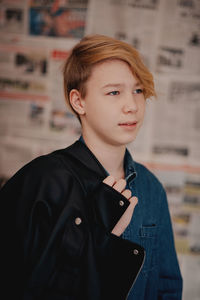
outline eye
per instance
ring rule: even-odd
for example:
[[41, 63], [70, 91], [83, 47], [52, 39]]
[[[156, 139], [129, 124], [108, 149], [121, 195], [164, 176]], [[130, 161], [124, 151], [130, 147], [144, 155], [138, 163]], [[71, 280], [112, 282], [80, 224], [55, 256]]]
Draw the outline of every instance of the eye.
[[137, 89], [133, 91], [133, 94], [139, 94], [143, 93], [143, 89]]
[[118, 95], [119, 95], [119, 91], [112, 91], [107, 94], [109, 95], [113, 95], [111, 96]]

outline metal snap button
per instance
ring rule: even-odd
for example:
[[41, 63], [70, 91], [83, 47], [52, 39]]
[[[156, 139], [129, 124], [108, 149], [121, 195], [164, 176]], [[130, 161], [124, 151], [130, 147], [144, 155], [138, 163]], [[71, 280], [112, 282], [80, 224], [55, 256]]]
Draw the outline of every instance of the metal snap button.
[[123, 206], [124, 205], [124, 201], [122, 200], [120, 200], [119, 203], [120, 206]]
[[134, 255], [138, 255], [139, 253], [140, 252], [136, 249], [133, 250]]
[[75, 220], [75, 224], [78, 225], [80, 225], [82, 221], [81, 218], [77, 217]]

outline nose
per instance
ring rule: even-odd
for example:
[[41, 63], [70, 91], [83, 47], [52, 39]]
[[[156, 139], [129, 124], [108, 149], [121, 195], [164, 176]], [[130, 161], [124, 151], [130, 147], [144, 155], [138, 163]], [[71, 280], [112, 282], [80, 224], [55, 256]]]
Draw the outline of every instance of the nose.
[[123, 107], [123, 112], [126, 113], [134, 112], [134, 113], [138, 111], [138, 104], [136, 99], [136, 95], [132, 94], [128, 94], [128, 96], [127, 94], [124, 100]]

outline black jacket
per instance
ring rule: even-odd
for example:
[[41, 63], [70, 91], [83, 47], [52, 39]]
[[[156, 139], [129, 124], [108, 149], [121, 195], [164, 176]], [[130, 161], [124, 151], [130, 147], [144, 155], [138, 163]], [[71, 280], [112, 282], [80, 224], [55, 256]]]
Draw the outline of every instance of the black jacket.
[[1, 255], [3, 283], [2, 287], [6, 292], [4, 299], [47, 300], [79, 300], [83, 299], [94, 300], [121, 300], [126, 298], [140, 270], [144, 260], [144, 249], [140, 246], [129, 241], [116, 236], [111, 233], [112, 229], [129, 205], [129, 201], [123, 196], [111, 187], [101, 182], [107, 176], [105, 170], [88, 148], [82, 142], [78, 141], [69, 147], [35, 159], [17, 172], [4, 186], [0, 191], [1, 219], [3, 232], [1, 236], [1, 247], [4, 251]]

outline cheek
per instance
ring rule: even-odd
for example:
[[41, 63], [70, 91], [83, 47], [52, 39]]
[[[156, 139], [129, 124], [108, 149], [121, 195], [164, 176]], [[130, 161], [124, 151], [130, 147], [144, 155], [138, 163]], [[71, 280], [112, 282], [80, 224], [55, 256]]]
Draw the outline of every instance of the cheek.
[[146, 108], [146, 104], [145, 100], [141, 102], [140, 103], [139, 105], [140, 107], [141, 116], [144, 116]]

